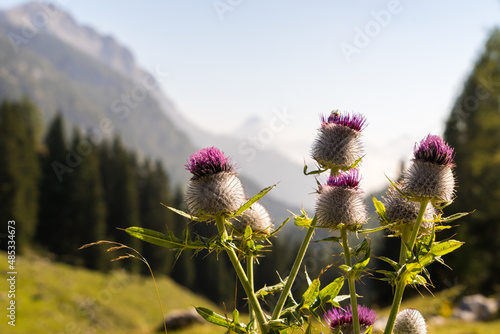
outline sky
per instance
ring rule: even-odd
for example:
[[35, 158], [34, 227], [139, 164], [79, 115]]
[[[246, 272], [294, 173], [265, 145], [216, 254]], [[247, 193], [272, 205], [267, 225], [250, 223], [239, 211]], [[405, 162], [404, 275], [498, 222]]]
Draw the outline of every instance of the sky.
[[[366, 189], [374, 190], [388, 183], [384, 175], [395, 177], [402, 159], [409, 161], [415, 143], [430, 133], [440, 135], [452, 106], [486, 41], [490, 31], [500, 23], [500, 0], [468, 1], [393, 0], [387, 1], [210, 0], [205, 1], [51, 0], [71, 14], [79, 23], [93, 27], [100, 33], [111, 35], [131, 50], [140, 65], [153, 72], [159, 68], [169, 76], [162, 82], [164, 90], [187, 120], [210, 132], [261, 138], [259, 149], [275, 148], [299, 164], [310, 155], [310, 147], [320, 126], [319, 115], [335, 111], [360, 113], [366, 116], [368, 125], [363, 133], [365, 156], [361, 170]], [[0, 0], [0, 8], [5, 9], [25, 2], [16, 0]]]

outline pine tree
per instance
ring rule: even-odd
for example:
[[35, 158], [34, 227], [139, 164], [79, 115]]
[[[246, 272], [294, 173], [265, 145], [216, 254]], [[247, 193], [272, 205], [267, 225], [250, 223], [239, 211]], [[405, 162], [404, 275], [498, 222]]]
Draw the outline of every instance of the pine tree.
[[456, 274], [462, 281], [473, 289], [488, 293], [493, 291], [500, 281], [500, 205], [500, 132], [500, 57], [500, 31], [494, 30], [486, 45], [485, 51], [480, 57], [465, 84], [462, 92], [458, 98], [446, 123], [445, 138], [455, 150], [456, 176], [458, 184], [456, 200], [447, 212], [476, 211], [459, 222], [459, 239], [466, 242], [466, 246], [451, 255], [447, 261], [454, 270], [451, 274], [449, 271], [437, 273], [442, 275], [441, 280], [447, 279], [451, 282]]
[[[71, 151], [80, 156], [82, 159], [69, 178], [69, 192], [71, 196], [69, 202], [69, 210], [72, 217], [61, 223], [68, 234], [64, 237], [68, 240], [68, 252], [75, 250], [84, 244], [91, 243], [105, 238], [106, 230], [106, 211], [99, 167], [99, 155], [96, 149], [94, 149], [90, 139], [82, 136], [75, 132], [72, 143]], [[106, 259], [102, 255], [102, 249], [95, 247], [91, 247], [80, 251], [77, 256], [83, 258], [83, 263], [87, 268], [94, 269], [104, 269], [106, 265]]]
[[[134, 159], [126, 150], [117, 136], [111, 144], [107, 143], [103, 144], [100, 150], [101, 165], [101, 177], [104, 189], [104, 196], [107, 210], [106, 235], [107, 239], [124, 244], [133, 248], [141, 252], [143, 242], [130, 236], [122, 230], [132, 226], [140, 226], [139, 213], [139, 203]], [[127, 262], [126, 267], [133, 272], [139, 272], [142, 264], [138, 261], [131, 260]]]
[[[2, 101], [0, 108], [0, 162], [0, 218], [4, 222], [15, 220], [16, 250], [21, 252], [30, 247], [36, 230], [38, 206], [38, 184], [40, 173], [37, 152], [38, 125], [39, 113], [36, 107], [27, 99], [16, 102]], [[6, 242], [1, 245], [6, 250]]]
[[[196, 282], [197, 270], [193, 256], [193, 252], [189, 251], [181, 253], [175, 262], [170, 274], [173, 279], [177, 282], [193, 290], [196, 288]], [[172, 225], [169, 227], [174, 234], [179, 237], [181, 236], [188, 223], [186, 219], [179, 215], [175, 214], [172, 221]], [[184, 203], [184, 198], [182, 189], [178, 188], [177, 189], [173, 200], [172, 207], [182, 209], [180, 210], [185, 210]]]
[[[140, 220], [143, 227], [164, 233], [166, 233], [167, 229], [171, 229], [173, 216], [172, 212], [159, 203], [163, 203], [171, 206], [169, 178], [160, 161], [153, 165], [148, 160], [142, 167], [137, 166], [138, 172], [138, 182], [140, 209]], [[174, 254], [171, 250], [151, 244], [144, 243], [142, 253], [156, 273], [169, 274], [172, 268], [174, 261]], [[144, 268], [144, 273], [148, 268]]]
[[67, 178], [73, 169], [66, 165], [65, 159], [68, 152], [66, 141], [64, 135], [64, 120], [62, 114], [58, 113], [54, 118], [50, 124], [44, 142], [45, 147], [40, 157], [41, 170], [40, 191], [40, 200], [39, 223], [37, 228], [36, 239], [39, 244], [45, 247], [50, 251], [61, 255], [63, 251], [61, 241], [65, 237], [60, 227], [63, 222], [70, 217], [68, 210], [68, 201], [70, 197], [67, 185]]

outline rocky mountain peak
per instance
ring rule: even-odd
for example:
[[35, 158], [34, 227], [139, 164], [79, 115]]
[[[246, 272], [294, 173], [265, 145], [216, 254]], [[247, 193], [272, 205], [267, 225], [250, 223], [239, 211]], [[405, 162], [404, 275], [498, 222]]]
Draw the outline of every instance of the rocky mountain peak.
[[54, 36], [82, 52], [98, 60], [123, 75], [130, 78], [134, 81], [143, 77], [145, 72], [137, 66], [135, 59], [131, 51], [126, 47], [120, 44], [113, 36], [101, 34], [91, 27], [80, 24], [74, 19], [72, 15], [54, 3], [29, 2], [23, 5], [4, 11], [2, 16], [11, 24], [15, 26], [21, 27], [26, 34], [35, 34], [42, 31]]

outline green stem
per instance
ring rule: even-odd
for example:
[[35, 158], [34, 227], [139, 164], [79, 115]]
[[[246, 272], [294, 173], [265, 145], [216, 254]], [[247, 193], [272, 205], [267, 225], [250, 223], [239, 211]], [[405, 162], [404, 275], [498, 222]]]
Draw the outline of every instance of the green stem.
[[[255, 295], [254, 290], [254, 277], [253, 264], [254, 260], [252, 255], [248, 255], [246, 259], [246, 267], [247, 271], [246, 273], [251, 289], [253, 295]], [[252, 305], [250, 303], [248, 306], [250, 319], [250, 323], [253, 323], [255, 318]], [[249, 331], [252, 332], [252, 328], [249, 328]]]
[[395, 321], [399, 310], [404, 292], [406, 285], [406, 281], [404, 280], [399, 280], [397, 284], [393, 302], [390, 312], [386, 327], [384, 333], [385, 334], [391, 334], [393, 330]]
[[410, 238], [409, 243], [410, 250], [413, 250], [414, 245], [415, 245], [423, 218], [425, 212], [428, 204], [429, 203], [429, 199], [425, 199], [421, 201], [421, 204], [418, 216], [416, 221]]
[[411, 229], [410, 231], [411, 225], [409, 225], [403, 224], [401, 232], [401, 241], [400, 252], [399, 263], [401, 267], [405, 262], [407, 257], [407, 248], [406, 246], [409, 241], [410, 234], [412, 231]]
[[271, 319], [275, 320], [278, 319], [283, 309], [286, 300], [297, 275], [299, 269], [311, 239], [314, 232], [314, 227], [316, 226], [317, 220], [316, 215], [315, 215], [309, 227], [299, 250], [284, 288], [273, 311]]
[[[406, 275], [404, 275], [404, 271], [402, 271], [399, 277], [397, 282], [396, 289], [387, 324], [385, 329], [384, 334], [391, 334], [394, 327], [394, 324], [401, 304], [404, 291], [406, 287]], [[416, 220], [410, 237], [408, 243], [409, 250], [412, 251], [416, 242], [425, 211], [429, 202], [429, 199], [425, 199], [421, 201], [419, 213]], [[403, 267], [406, 262], [408, 254], [405, 242], [407, 233], [403, 232], [401, 240], [401, 245], [400, 260], [399, 264], [401, 268]]]
[[[353, 320], [353, 328], [354, 334], [360, 334], [360, 328], [358, 311], [356, 291], [355, 288], [355, 278], [348, 272], [348, 281], [352, 312]], [[345, 264], [350, 267], [352, 266], [350, 250], [347, 237], [347, 229], [344, 224], [341, 228], [341, 236], [344, 253]]]
[[264, 314], [260, 305], [254, 293], [249, 281], [241, 264], [236, 254], [235, 250], [226, 243], [228, 237], [223, 217], [216, 215], [216, 221], [219, 232], [221, 236], [221, 241], [227, 253], [239, 279], [244, 289], [248, 299], [249, 303], [254, 311], [260, 328], [262, 333], [267, 333], [267, 323]]

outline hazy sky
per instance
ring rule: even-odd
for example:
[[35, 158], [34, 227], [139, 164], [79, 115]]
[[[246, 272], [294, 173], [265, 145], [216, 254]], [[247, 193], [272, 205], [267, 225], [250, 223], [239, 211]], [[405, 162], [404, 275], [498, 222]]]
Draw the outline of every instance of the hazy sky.
[[[140, 65], [148, 69], [160, 68], [170, 74], [163, 82], [165, 91], [187, 118], [203, 128], [215, 132], [253, 134], [264, 148], [277, 147], [297, 162], [308, 156], [310, 146], [319, 125], [319, 114], [336, 110], [363, 113], [368, 119], [368, 126], [364, 133], [366, 156], [362, 169], [365, 185], [371, 190], [386, 182], [383, 173], [393, 176], [400, 159], [409, 157], [414, 143], [429, 133], [441, 134], [444, 122], [464, 81], [481, 51], [490, 31], [500, 20], [499, 0], [467, 1], [396, 1], [287, 1], [211, 0], [207, 1], [53, 0], [72, 14], [79, 23], [91, 26], [101, 33], [110, 34], [132, 50]], [[0, 6], [4, 9], [24, 1], [2, 0]], [[246, 122], [257, 116], [261, 122]]]

